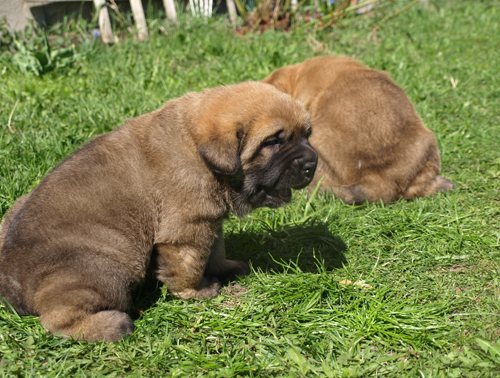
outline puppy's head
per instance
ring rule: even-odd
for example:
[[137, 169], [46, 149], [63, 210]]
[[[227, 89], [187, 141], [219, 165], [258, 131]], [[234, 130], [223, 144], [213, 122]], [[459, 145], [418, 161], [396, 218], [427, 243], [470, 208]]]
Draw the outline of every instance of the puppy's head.
[[230, 187], [232, 195], [232, 211], [238, 215], [243, 215], [258, 207], [277, 207], [291, 201], [291, 189], [302, 189], [310, 183], [314, 175], [318, 157], [316, 151], [310, 146], [308, 139], [311, 133], [311, 125], [308, 116], [301, 106], [288, 95], [279, 91], [270, 85], [257, 82], [248, 82], [236, 85], [207, 90], [204, 92], [203, 111], [193, 131], [193, 136], [199, 152], [206, 164]]

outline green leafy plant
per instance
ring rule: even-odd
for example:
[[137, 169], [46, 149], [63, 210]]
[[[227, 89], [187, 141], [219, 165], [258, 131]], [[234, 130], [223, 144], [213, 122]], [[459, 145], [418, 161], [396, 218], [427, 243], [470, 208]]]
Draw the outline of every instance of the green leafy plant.
[[17, 51], [13, 53], [11, 58], [12, 64], [25, 73], [31, 73], [37, 76], [40, 76], [48, 72], [59, 68], [71, 66], [76, 62], [82, 59], [83, 54], [76, 52], [74, 43], [67, 47], [61, 47], [55, 48], [51, 47], [45, 31], [42, 34], [43, 44], [40, 48], [36, 48], [33, 44], [27, 46], [17, 39], [13, 40], [13, 45]]
[[13, 41], [12, 35], [9, 31], [7, 27], [7, 23], [5, 18], [1, 19], [0, 20], [0, 52], [4, 51], [7, 47], [8, 46], [12, 44], [12, 39]]

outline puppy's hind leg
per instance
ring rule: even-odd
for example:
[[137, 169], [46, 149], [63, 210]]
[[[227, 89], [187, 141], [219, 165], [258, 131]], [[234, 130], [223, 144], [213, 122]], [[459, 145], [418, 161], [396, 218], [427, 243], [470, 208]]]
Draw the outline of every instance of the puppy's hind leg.
[[371, 176], [373, 177], [364, 176], [362, 182], [350, 185], [344, 185], [336, 187], [332, 187], [332, 191], [336, 197], [341, 199], [348, 204], [361, 205], [367, 202], [373, 203], [378, 202], [381, 200], [385, 203], [392, 202], [398, 198], [398, 192], [395, 184], [387, 181], [382, 180], [379, 176]]
[[390, 180], [386, 180], [378, 173], [363, 175], [358, 182], [347, 185], [342, 185], [340, 179], [335, 173], [334, 169], [326, 166], [325, 163], [318, 163], [319, 173], [317, 168], [315, 178], [309, 188], [311, 193], [322, 176], [321, 190], [331, 190], [335, 197], [349, 204], [361, 205], [366, 203], [367, 201], [371, 203], [381, 200], [385, 203], [393, 201], [398, 198], [398, 192], [396, 184]]
[[127, 314], [118, 310], [102, 310], [110, 307], [109, 299], [104, 298], [98, 291], [90, 288], [78, 288], [76, 283], [66, 285], [57, 280], [55, 283], [42, 288], [37, 295], [37, 307], [42, 325], [53, 334], [59, 334], [79, 340], [90, 342], [101, 340], [115, 342], [133, 333], [135, 327], [133, 322]]

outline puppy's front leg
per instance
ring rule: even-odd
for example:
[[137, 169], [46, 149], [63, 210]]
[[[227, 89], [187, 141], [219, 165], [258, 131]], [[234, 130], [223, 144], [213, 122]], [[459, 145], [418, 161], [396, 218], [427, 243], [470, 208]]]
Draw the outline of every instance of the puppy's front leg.
[[228, 278], [233, 279], [237, 276], [243, 277], [248, 275], [250, 273], [250, 269], [248, 265], [241, 261], [230, 260], [226, 259], [225, 245], [224, 242], [222, 224], [218, 230], [206, 268], [205, 273], [209, 275], [212, 275], [222, 280]]
[[218, 295], [221, 285], [217, 278], [204, 276], [205, 267], [209, 256], [210, 251], [187, 245], [165, 244], [156, 244], [158, 269], [157, 274], [158, 279], [167, 285], [168, 290], [174, 295], [183, 299], [200, 298], [209, 298]]

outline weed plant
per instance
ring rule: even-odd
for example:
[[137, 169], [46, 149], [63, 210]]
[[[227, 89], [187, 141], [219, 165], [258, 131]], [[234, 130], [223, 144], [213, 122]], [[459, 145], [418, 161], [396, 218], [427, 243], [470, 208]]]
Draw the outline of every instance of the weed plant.
[[[283, 209], [260, 209], [243, 219], [232, 217], [224, 224], [228, 257], [250, 261], [254, 270], [248, 278], [225, 283], [221, 295], [210, 300], [179, 301], [151, 279], [138, 289], [132, 310], [138, 330], [130, 337], [115, 344], [78, 342], [47, 334], [36, 317], [20, 317], [0, 307], [0, 377], [170, 376], [249, 377], [291, 376], [348, 377], [382, 376], [407, 377], [494, 377], [500, 373], [499, 319], [500, 217], [500, 54], [500, 1], [442, 1], [416, 6], [376, 28], [371, 17], [359, 17], [347, 28], [318, 31], [314, 29], [284, 33], [271, 31], [237, 37], [223, 19], [199, 19], [181, 16], [178, 25], [157, 18], [149, 19], [150, 39], [140, 42], [128, 37], [113, 46], [76, 44], [74, 50], [84, 58], [37, 75], [12, 62], [13, 51], [5, 48], [0, 56], [0, 216], [4, 215], [16, 198], [28, 192], [63, 159], [95, 135], [110, 131], [126, 119], [157, 109], [168, 100], [189, 91], [263, 78], [276, 68], [318, 55], [339, 54], [357, 58], [373, 68], [387, 70], [406, 91], [426, 124], [436, 135], [441, 153], [443, 175], [455, 181], [456, 191], [411, 201], [348, 206], [327, 194], [312, 197], [304, 191], [295, 193], [293, 202]], [[81, 30], [90, 35], [91, 28]]]

